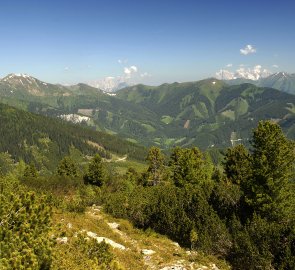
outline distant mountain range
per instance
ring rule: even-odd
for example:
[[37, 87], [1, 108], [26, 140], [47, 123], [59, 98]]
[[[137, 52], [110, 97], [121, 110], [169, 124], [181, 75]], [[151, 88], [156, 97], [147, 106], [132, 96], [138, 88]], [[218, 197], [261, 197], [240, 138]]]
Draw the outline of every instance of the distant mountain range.
[[256, 80], [252, 80], [243, 78], [239, 78], [232, 80], [225, 80], [225, 82], [231, 85], [236, 85], [244, 83], [249, 83], [262, 87], [269, 87], [283, 91], [288, 93], [295, 94], [295, 74], [291, 74], [284, 72], [278, 72], [266, 77], [260, 77]]
[[126, 81], [127, 80], [122, 77], [107, 77], [103, 79], [90, 82], [88, 84], [93, 87], [98, 88], [106, 92], [115, 92], [119, 90], [132, 85], [132, 84], [126, 82]]
[[[73, 86], [66, 86], [49, 84], [27, 75], [21, 74], [11, 74], [0, 80], [0, 102], [8, 104], [35, 113], [60, 118], [89, 126], [93, 129], [111, 134], [116, 134], [130, 141], [148, 146], [157, 145], [163, 148], [170, 148], [177, 145], [182, 146], [191, 146], [195, 145], [205, 149], [218, 147], [223, 148], [231, 145], [238, 140], [247, 143], [252, 128], [256, 126], [259, 120], [271, 119], [279, 123], [290, 138], [295, 138], [295, 96], [272, 88], [260, 87], [247, 83], [239, 84], [243, 81], [223, 81], [212, 78], [196, 82], [165, 84], [157, 86], [136, 85], [119, 90], [116, 94], [111, 94], [85, 84], [80, 84]], [[291, 80], [292, 76], [281, 73], [274, 76], [272, 83], [279, 82], [281, 77]]]

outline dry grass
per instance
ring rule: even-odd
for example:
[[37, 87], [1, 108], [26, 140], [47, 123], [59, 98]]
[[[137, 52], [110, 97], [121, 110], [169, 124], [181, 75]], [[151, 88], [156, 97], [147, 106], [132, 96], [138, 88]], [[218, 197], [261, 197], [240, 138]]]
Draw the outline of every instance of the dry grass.
[[[76, 232], [84, 230], [94, 232], [99, 236], [108, 238], [126, 247], [126, 250], [120, 250], [112, 247], [112, 251], [120, 265], [126, 269], [134, 270], [149, 269], [160, 269], [165, 266], [170, 265], [180, 264], [187, 267], [187, 269], [196, 269], [200, 266], [205, 265], [210, 268], [210, 264], [214, 263], [221, 269], [229, 269], [226, 264], [213, 257], [209, 257], [198, 253], [190, 254], [166, 237], [149, 230], [145, 232], [141, 230], [134, 228], [128, 221], [120, 219], [116, 219], [100, 211], [90, 208], [85, 213], [81, 214], [57, 211], [54, 215], [54, 220], [55, 224], [60, 224], [59, 230], [65, 231], [65, 233], [69, 238], [69, 244], [57, 245], [56, 250], [56, 254], [63, 256], [64, 266], [59, 269], [77, 269], [87, 269], [89, 262], [79, 253], [74, 254], [69, 253], [70, 248], [66, 246], [70, 244], [70, 240]], [[156, 252], [151, 255], [145, 255], [141, 253], [141, 249], [148, 249]], [[115, 222], [119, 224], [118, 229], [113, 229], [107, 224]], [[72, 224], [72, 228], [67, 227], [69, 223]]]

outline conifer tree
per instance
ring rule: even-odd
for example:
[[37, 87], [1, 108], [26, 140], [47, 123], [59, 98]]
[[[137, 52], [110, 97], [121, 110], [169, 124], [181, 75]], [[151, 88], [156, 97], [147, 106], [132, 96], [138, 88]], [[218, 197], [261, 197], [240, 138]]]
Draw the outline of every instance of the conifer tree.
[[58, 166], [57, 171], [58, 175], [63, 176], [77, 177], [78, 175], [78, 170], [76, 165], [70, 157], [66, 156], [60, 162]]
[[199, 149], [195, 147], [191, 149], [187, 149], [178, 147], [175, 147], [170, 157], [169, 167], [170, 167], [172, 175], [172, 179], [175, 185], [179, 187], [183, 187], [187, 184], [200, 184], [200, 185], [205, 183], [209, 180], [211, 176], [209, 172], [206, 167], [207, 166], [206, 162], [202, 153]]
[[99, 187], [102, 186], [105, 181], [106, 181], [107, 175], [106, 169], [99, 154], [96, 154], [90, 162], [89, 164], [87, 173], [84, 176], [84, 180], [85, 184], [89, 184], [99, 186]]
[[36, 168], [34, 164], [32, 163], [28, 165], [27, 165], [24, 172], [24, 177], [27, 178], [33, 178], [37, 177], [38, 173]]
[[230, 182], [234, 184], [241, 185], [245, 184], [251, 175], [251, 158], [249, 153], [247, 149], [242, 145], [238, 145], [236, 146], [228, 149], [225, 156], [224, 169], [225, 174], [227, 178]]
[[294, 165], [295, 159], [294, 142], [287, 139], [278, 125], [269, 121], [261, 121], [253, 133], [252, 148], [253, 146], [252, 157], [252, 176], [249, 183], [246, 195], [246, 200], [249, 205], [253, 207], [253, 210], [265, 217], [271, 219], [275, 219], [280, 217], [289, 210], [288, 206], [282, 204], [288, 204], [290, 201], [289, 197], [290, 181], [294, 174]]
[[146, 160], [147, 160], [149, 166], [147, 171], [148, 173], [148, 180], [150, 180], [154, 186], [158, 184], [162, 180], [164, 173], [164, 162], [165, 158], [160, 149], [156, 147], [151, 147], [149, 150]]
[[18, 190], [8, 191], [4, 189], [0, 195], [1, 202], [0, 211], [0, 248], [1, 254], [0, 263], [1, 269], [50, 269], [51, 262], [52, 258], [51, 253], [53, 242], [49, 235], [51, 226], [51, 209], [46, 199], [44, 198], [39, 198], [32, 192], [23, 191], [22, 189]]

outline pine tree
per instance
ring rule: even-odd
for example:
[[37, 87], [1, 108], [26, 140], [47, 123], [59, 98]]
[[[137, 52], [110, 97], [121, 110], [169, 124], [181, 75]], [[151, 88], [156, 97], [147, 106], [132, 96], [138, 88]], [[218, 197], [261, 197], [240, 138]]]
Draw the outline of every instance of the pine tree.
[[9, 153], [5, 152], [1, 152], [0, 155], [0, 176], [3, 175], [7, 174], [9, 172], [13, 169], [14, 161]]
[[77, 166], [70, 157], [66, 156], [60, 162], [58, 166], [57, 171], [58, 175], [63, 176], [77, 177], [78, 175], [78, 171]]
[[156, 147], [151, 147], [149, 150], [146, 160], [147, 160], [149, 166], [147, 171], [148, 173], [148, 180], [151, 181], [154, 186], [159, 184], [160, 181], [163, 180], [164, 172], [164, 162], [165, 158], [160, 149]]
[[27, 165], [24, 172], [24, 177], [27, 178], [36, 178], [38, 176], [38, 172], [34, 164], [32, 163], [28, 165]]
[[252, 154], [252, 175], [246, 194], [246, 200], [249, 205], [253, 207], [253, 210], [265, 217], [272, 219], [276, 219], [283, 216], [289, 209], [288, 203], [290, 202], [290, 181], [294, 174], [295, 152], [294, 142], [287, 139], [278, 125], [269, 121], [260, 121], [258, 126], [254, 131], [252, 145], [253, 149]]
[[50, 269], [51, 261], [52, 259], [51, 252], [53, 244], [53, 239], [50, 238], [51, 220], [51, 209], [45, 196], [41, 198], [36, 196], [33, 192], [26, 192], [20, 188], [11, 190], [5, 186], [0, 195], [1, 202], [0, 207], [0, 246], [1, 254], [0, 263], [1, 269]]
[[225, 156], [224, 167], [224, 171], [227, 178], [231, 183], [243, 186], [251, 176], [251, 157], [247, 149], [242, 145], [239, 145], [228, 149]]
[[195, 147], [191, 149], [187, 149], [178, 147], [175, 147], [171, 155], [169, 165], [171, 172], [173, 181], [176, 186], [181, 187], [185, 186], [187, 184], [197, 184], [201, 185], [207, 183], [211, 177], [210, 172], [208, 169], [208, 165], [202, 153], [199, 149]]
[[96, 154], [91, 161], [88, 167], [88, 171], [87, 172], [84, 176], [84, 180], [85, 184], [89, 184], [99, 186], [99, 187], [103, 185], [107, 178], [107, 174], [106, 169], [102, 161], [102, 158], [99, 156], [101, 155]]

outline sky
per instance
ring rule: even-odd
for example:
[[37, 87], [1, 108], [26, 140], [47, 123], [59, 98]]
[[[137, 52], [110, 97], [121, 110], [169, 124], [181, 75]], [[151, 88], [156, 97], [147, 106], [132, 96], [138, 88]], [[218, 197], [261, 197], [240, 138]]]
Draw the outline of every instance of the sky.
[[249, 76], [281, 71], [295, 73], [295, 1], [251, 0], [246, 1], [180, 0], [144, 0], [98, 0], [68, 1], [0, 0], [0, 78], [10, 73], [25, 73], [47, 82], [67, 84], [97, 81], [107, 77], [139, 83], [155, 85], [167, 82], [176, 82], [193, 81], [214, 76], [234, 77], [243, 74]]

